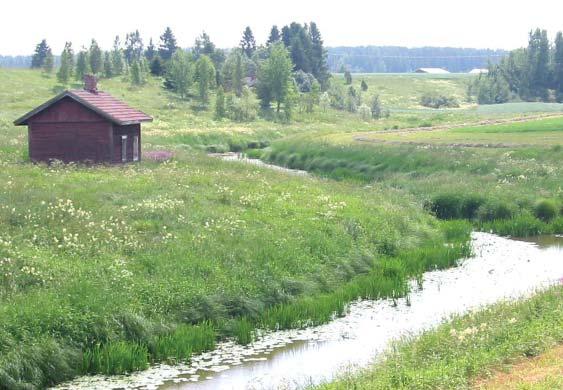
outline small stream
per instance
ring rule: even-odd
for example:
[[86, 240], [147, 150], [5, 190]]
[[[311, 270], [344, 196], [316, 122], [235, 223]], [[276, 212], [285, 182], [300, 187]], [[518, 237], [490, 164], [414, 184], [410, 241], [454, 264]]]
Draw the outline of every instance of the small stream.
[[474, 256], [461, 262], [457, 268], [425, 273], [422, 290], [414, 284], [409, 303], [402, 298], [396, 306], [389, 300], [370, 301], [364, 300], [350, 303], [348, 314], [325, 325], [301, 330], [282, 331], [264, 334], [254, 343], [248, 346], [240, 346], [231, 341], [219, 343], [216, 350], [194, 357], [190, 364], [173, 366], [162, 364], [132, 375], [111, 377], [95, 376], [83, 377], [58, 387], [62, 389], [185, 389], [299, 389], [333, 379], [339, 374], [369, 365], [392, 341], [407, 335], [415, 335], [440, 323], [452, 315], [464, 313], [504, 299], [516, 299], [553, 284], [563, 282], [563, 236], [545, 236], [521, 240], [502, 238], [488, 233], [472, 233]]
[[269, 164], [259, 159], [252, 158], [248, 158], [245, 153], [239, 153], [229, 152], [227, 153], [213, 153], [207, 154], [211, 157], [219, 158], [225, 161], [237, 162], [242, 162], [248, 164], [255, 165], [260, 167], [264, 167], [269, 169], [286, 173], [293, 175], [300, 176], [310, 176], [310, 173], [304, 170], [292, 169], [273, 164]]

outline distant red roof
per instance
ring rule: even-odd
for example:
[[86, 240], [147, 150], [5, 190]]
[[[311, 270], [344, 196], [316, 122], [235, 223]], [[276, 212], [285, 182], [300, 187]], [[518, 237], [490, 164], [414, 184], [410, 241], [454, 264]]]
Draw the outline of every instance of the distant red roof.
[[67, 90], [16, 120], [13, 124], [18, 125], [26, 125], [29, 119], [46, 109], [63, 98], [68, 97], [74, 100], [97, 113], [111, 122], [121, 125], [137, 124], [141, 122], [152, 121], [152, 118], [144, 113], [129, 106], [125, 103], [115, 98], [108, 93], [101, 91], [95, 92], [91, 92], [84, 90]]

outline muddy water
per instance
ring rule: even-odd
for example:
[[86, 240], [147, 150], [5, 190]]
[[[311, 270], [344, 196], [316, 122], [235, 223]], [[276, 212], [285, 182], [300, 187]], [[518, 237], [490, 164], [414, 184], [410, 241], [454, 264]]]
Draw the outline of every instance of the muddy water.
[[190, 365], [180, 366], [160, 365], [128, 377], [84, 377], [62, 388], [128, 388], [161, 389], [299, 389], [309, 385], [333, 379], [336, 375], [368, 365], [393, 340], [405, 335], [414, 335], [437, 325], [452, 314], [463, 313], [503, 299], [514, 299], [551, 284], [560, 282], [563, 277], [563, 237], [537, 238], [535, 242], [507, 239], [484, 233], [473, 233], [474, 257], [464, 260], [458, 268], [425, 273], [422, 290], [414, 287], [409, 300], [403, 299], [395, 306], [389, 301], [359, 301], [351, 304], [347, 315], [326, 325], [303, 330], [278, 332], [263, 335], [258, 341], [246, 348], [230, 342], [221, 343], [216, 350], [194, 358]]

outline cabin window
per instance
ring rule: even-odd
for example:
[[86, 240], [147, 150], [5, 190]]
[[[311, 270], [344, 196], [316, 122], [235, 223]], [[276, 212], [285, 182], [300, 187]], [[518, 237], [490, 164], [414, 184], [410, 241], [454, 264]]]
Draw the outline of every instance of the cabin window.
[[134, 136], [133, 139], [133, 161], [139, 161], [139, 136]]
[[126, 135], [122, 135], [121, 138], [122, 141], [121, 146], [121, 156], [122, 162], [126, 162], [127, 160], [127, 137]]

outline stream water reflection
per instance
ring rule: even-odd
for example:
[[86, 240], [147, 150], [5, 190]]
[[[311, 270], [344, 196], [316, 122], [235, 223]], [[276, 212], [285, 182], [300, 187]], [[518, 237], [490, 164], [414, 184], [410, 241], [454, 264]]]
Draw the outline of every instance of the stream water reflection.
[[177, 366], [159, 365], [127, 377], [85, 377], [60, 388], [88, 388], [199, 389], [297, 389], [332, 379], [344, 370], [353, 370], [367, 365], [394, 340], [406, 335], [415, 335], [438, 324], [449, 316], [467, 312], [503, 299], [515, 299], [559, 281], [563, 278], [563, 237], [538, 237], [532, 241], [512, 240], [485, 233], [473, 233], [472, 242], [475, 256], [465, 260], [456, 268], [425, 273], [422, 289], [414, 288], [409, 300], [401, 299], [397, 306], [388, 300], [372, 301], [358, 301], [351, 304], [347, 315], [322, 326], [301, 330], [267, 333], [253, 344], [243, 347], [231, 342], [220, 343], [216, 350], [196, 357], [189, 365]]

